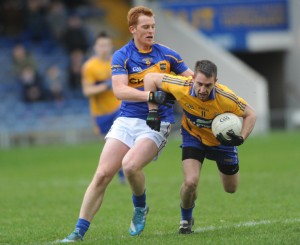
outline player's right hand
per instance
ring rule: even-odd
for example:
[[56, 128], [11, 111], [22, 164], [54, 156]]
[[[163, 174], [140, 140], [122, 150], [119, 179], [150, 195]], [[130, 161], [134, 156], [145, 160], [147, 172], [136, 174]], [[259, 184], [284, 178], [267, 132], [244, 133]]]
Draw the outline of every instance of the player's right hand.
[[150, 109], [147, 118], [146, 123], [151, 129], [159, 132], [160, 130], [161, 121], [160, 116], [157, 109]]
[[233, 132], [227, 132], [227, 135], [232, 138], [229, 140], [224, 137], [222, 133], [217, 134], [216, 139], [217, 137], [217, 139], [222, 145], [229, 146], [238, 146], [244, 143], [244, 140], [242, 136], [239, 136], [237, 135]]
[[164, 92], [165, 91], [157, 91], [155, 92], [151, 92], [149, 93], [148, 102], [149, 102], [157, 104], [164, 105], [170, 107], [174, 104], [176, 99], [172, 94]]

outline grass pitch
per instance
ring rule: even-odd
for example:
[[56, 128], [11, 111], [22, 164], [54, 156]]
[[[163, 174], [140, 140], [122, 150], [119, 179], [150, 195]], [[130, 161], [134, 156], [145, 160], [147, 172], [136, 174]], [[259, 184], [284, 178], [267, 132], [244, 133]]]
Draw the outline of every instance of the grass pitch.
[[[107, 191], [102, 207], [93, 221], [83, 244], [173, 244], [244, 244], [289, 244], [300, 244], [300, 176], [300, 131], [285, 133], [273, 133], [267, 136], [256, 136], [249, 139], [243, 146], [239, 147], [240, 165], [240, 185], [236, 194], [228, 194], [223, 191], [215, 162], [206, 160], [201, 174], [197, 201], [194, 212], [195, 222], [195, 233], [187, 236], [176, 234], [180, 220], [179, 199], [179, 191], [182, 180], [181, 164], [180, 141], [174, 139], [170, 141], [160, 158], [146, 167], [147, 200], [150, 210], [144, 232], [138, 237], [129, 237], [128, 230], [133, 211], [129, 186], [120, 185], [117, 179], [113, 180]], [[74, 229], [83, 195], [95, 171], [102, 146], [99, 142], [81, 145], [67, 146], [48, 146], [7, 150], [0, 150], [0, 244], [50, 244], [65, 237]]]

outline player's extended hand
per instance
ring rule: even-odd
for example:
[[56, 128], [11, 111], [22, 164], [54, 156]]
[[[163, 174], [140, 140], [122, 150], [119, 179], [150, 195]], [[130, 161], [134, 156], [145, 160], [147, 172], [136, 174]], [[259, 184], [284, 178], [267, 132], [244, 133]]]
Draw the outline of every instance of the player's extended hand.
[[106, 80], [105, 82], [107, 86], [107, 90], [111, 90], [112, 88], [112, 80], [110, 79]]
[[165, 91], [157, 91], [155, 92], [151, 92], [149, 93], [148, 102], [149, 102], [157, 104], [164, 105], [170, 107], [174, 104], [176, 99], [172, 94], [164, 92]]
[[161, 121], [160, 116], [157, 109], [150, 109], [147, 118], [146, 123], [151, 129], [159, 132], [160, 130]]
[[224, 137], [222, 133], [217, 134], [216, 138], [222, 145], [229, 146], [238, 146], [244, 143], [244, 138], [241, 136], [237, 135], [233, 132], [227, 132], [227, 135], [232, 138], [229, 140]]

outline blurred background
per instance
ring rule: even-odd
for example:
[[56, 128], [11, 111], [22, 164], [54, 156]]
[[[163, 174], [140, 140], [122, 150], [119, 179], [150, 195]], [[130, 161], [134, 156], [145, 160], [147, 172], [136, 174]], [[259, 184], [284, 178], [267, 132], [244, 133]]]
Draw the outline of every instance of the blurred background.
[[[300, 50], [300, 0], [167, 0], [161, 1], [97, 0], [1, 0], [0, 5], [0, 148], [27, 145], [83, 142], [97, 139], [92, 130], [93, 125], [89, 112], [88, 101], [81, 93], [81, 65], [91, 55], [94, 37], [101, 31], [106, 31], [112, 36], [116, 50], [127, 43], [131, 38], [127, 24], [127, 12], [134, 5], [144, 5], [154, 9], [156, 20], [156, 41], [171, 47], [180, 53], [189, 67], [193, 69], [196, 60], [209, 59], [215, 62], [219, 69], [219, 82], [230, 87], [253, 106], [257, 112], [258, 118], [254, 134], [267, 133], [274, 130], [289, 130], [300, 128]], [[177, 115], [177, 127], [180, 122], [181, 109], [175, 108]]]

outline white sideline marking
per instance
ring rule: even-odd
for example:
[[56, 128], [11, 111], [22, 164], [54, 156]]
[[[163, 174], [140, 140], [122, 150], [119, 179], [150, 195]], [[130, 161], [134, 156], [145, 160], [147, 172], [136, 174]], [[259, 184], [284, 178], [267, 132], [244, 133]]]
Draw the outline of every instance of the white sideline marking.
[[[289, 224], [294, 223], [300, 223], [300, 218], [295, 218], [295, 219], [275, 220], [267, 220], [253, 221], [249, 221], [235, 224], [227, 225], [214, 226], [200, 227], [197, 228], [193, 231], [196, 233], [211, 231], [213, 231], [225, 229], [235, 228], [250, 227], [255, 226], [272, 224], [279, 223]], [[61, 240], [57, 240], [53, 242], [43, 243], [49, 245], [57, 244], [61, 243]], [[160, 235], [162, 236], [168, 234], [174, 234], [174, 232], [168, 233], [164, 233], [160, 231], [155, 233], [157, 234], [155, 235]], [[94, 241], [98, 241], [102, 238], [98, 238], [90, 240], [89, 241], [89, 242]], [[124, 237], [123, 235], [122, 238]]]
[[286, 223], [284, 224], [291, 223], [300, 223], [300, 218], [296, 218], [294, 219], [276, 220], [267, 220], [253, 221], [249, 221], [241, 223], [229, 225], [211, 226], [203, 227], [199, 227], [194, 230], [194, 232], [202, 232], [219, 230], [233, 228], [252, 227], [252, 226], [265, 225], [279, 223]]

